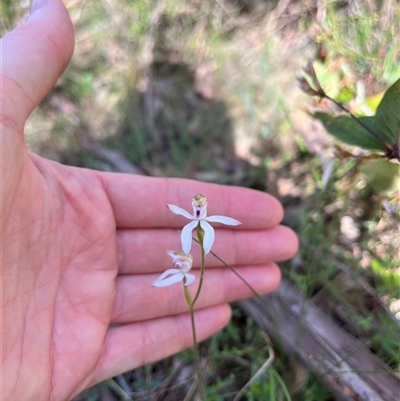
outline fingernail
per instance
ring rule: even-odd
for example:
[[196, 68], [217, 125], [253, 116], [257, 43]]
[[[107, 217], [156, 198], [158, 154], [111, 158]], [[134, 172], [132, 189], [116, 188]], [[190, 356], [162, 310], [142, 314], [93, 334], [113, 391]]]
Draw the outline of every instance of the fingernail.
[[48, 3], [49, 3], [49, 0], [33, 0], [30, 11], [30, 14], [34, 13], [36, 11], [44, 6]]

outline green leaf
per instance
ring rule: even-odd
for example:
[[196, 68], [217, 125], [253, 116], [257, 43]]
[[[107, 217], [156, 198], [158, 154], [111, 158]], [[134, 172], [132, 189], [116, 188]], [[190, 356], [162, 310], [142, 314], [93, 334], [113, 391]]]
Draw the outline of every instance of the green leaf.
[[396, 162], [391, 162], [385, 159], [377, 159], [366, 161], [360, 164], [359, 169], [366, 177], [368, 182], [376, 192], [382, 195], [393, 196], [400, 193], [400, 165]]
[[[372, 112], [376, 114], [377, 109], [382, 100], [383, 96], [384, 96], [384, 92], [382, 92], [375, 94], [367, 97], [366, 99], [365, 97], [364, 103]], [[362, 103], [361, 108], [363, 105]]]
[[393, 145], [400, 140], [400, 79], [398, 79], [386, 92], [377, 110], [374, 121], [374, 128], [377, 133], [384, 141], [391, 145]]
[[[325, 113], [317, 112], [312, 116], [322, 122], [328, 133], [335, 137], [337, 139], [348, 144], [360, 147], [364, 149], [375, 151], [384, 151], [382, 144], [375, 139], [371, 134], [350, 117], [346, 116], [333, 117]], [[372, 129], [374, 124], [374, 117], [363, 116], [359, 118], [365, 125]]]

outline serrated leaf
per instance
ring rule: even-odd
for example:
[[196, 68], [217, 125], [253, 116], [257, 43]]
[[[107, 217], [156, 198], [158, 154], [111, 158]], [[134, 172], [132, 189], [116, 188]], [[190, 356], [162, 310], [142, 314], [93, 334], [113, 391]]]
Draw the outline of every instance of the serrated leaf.
[[400, 79], [398, 79], [386, 92], [377, 110], [374, 120], [374, 128], [377, 133], [384, 141], [391, 145], [393, 145], [400, 140]]
[[[346, 116], [333, 117], [325, 113], [317, 112], [312, 116], [322, 122], [328, 133], [343, 142], [351, 145], [360, 147], [367, 150], [378, 151], [384, 151], [382, 144], [378, 141], [368, 132], [366, 130], [350, 117]], [[372, 129], [374, 124], [374, 117], [364, 116], [359, 118], [365, 125]]]
[[383, 159], [376, 159], [363, 162], [360, 164], [358, 169], [365, 175], [368, 182], [376, 192], [382, 195], [393, 196], [400, 193], [400, 164]]

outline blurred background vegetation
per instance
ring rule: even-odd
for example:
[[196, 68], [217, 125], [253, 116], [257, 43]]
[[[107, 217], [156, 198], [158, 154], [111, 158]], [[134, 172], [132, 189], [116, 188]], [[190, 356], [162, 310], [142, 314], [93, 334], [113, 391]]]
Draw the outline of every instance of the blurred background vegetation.
[[[400, 251], [398, 186], [390, 199], [374, 191], [356, 168], [357, 160], [336, 160], [330, 181], [324, 189], [321, 180], [324, 165], [332, 156], [333, 142], [320, 123], [311, 118], [309, 111], [334, 110], [330, 104], [308, 97], [300, 91], [296, 79], [309, 59], [313, 60], [320, 81], [330, 96], [345, 103], [353, 112], [363, 115], [373, 115], [384, 91], [400, 77], [400, 8], [397, 0], [356, 0], [352, 1], [300, 0], [64, 0], [75, 26], [76, 36], [75, 54], [70, 65], [55, 87], [29, 119], [25, 132], [29, 146], [42, 156], [72, 165], [112, 171], [125, 162], [135, 171], [154, 176], [176, 176], [254, 188], [271, 193], [284, 203], [286, 214], [284, 222], [299, 234], [301, 249], [293, 260], [282, 264], [283, 276], [328, 313], [342, 327], [359, 339], [394, 371], [398, 371], [400, 360], [396, 320], [400, 321]], [[204, 345], [203, 357], [209, 373], [207, 400], [231, 400], [268, 357], [267, 347], [257, 325], [236, 307], [232, 323]], [[134, 400], [184, 400], [193, 366], [192, 354], [187, 351], [162, 362], [130, 372], [86, 392], [76, 399], [88, 401], [123, 400], [121, 388]], [[328, 401], [336, 399], [316, 376], [312, 375], [290, 355], [272, 343], [275, 353], [274, 365], [243, 395], [243, 400], [271, 400]], [[7, 32], [25, 20], [31, 4], [25, 0], [4, 0], [1, 5], [2, 31]], [[346, 280], [340, 267], [342, 263], [376, 291], [376, 298], [364, 292], [356, 280]], [[385, 211], [381, 202], [391, 202], [392, 214]], [[375, 299], [380, 299], [387, 307], [385, 311]]]

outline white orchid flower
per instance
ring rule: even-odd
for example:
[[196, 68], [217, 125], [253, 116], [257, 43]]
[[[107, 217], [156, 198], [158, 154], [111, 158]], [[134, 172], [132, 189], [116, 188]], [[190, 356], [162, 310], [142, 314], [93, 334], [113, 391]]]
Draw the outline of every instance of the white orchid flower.
[[227, 225], [236, 226], [242, 223], [230, 217], [216, 215], [207, 217], [207, 200], [203, 195], [199, 194], [192, 199], [193, 215], [181, 208], [177, 206], [169, 204], [167, 206], [174, 214], [181, 215], [192, 221], [183, 227], [181, 234], [182, 249], [186, 254], [190, 253], [192, 241], [192, 232], [199, 224], [204, 231], [203, 247], [206, 254], [210, 252], [215, 239], [215, 233], [213, 227], [208, 223], [213, 222], [221, 223]]
[[179, 251], [167, 251], [167, 253], [173, 260], [174, 266], [179, 268], [168, 269], [157, 278], [151, 285], [155, 287], [164, 287], [169, 286], [176, 283], [180, 281], [184, 281], [184, 285], [187, 286], [194, 282], [195, 276], [188, 273], [192, 267], [193, 259], [192, 255]]

